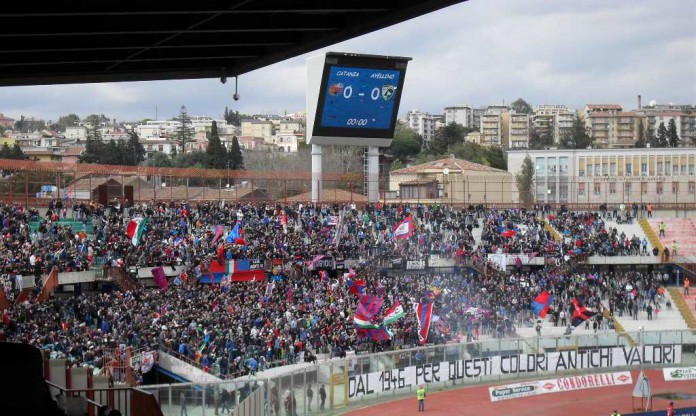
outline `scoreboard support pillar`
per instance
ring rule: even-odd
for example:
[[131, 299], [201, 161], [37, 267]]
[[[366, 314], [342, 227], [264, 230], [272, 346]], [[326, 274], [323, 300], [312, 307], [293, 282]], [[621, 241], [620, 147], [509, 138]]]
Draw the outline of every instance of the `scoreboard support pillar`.
[[315, 203], [319, 202], [321, 197], [322, 179], [322, 156], [323, 154], [322, 145], [312, 144], [311, 152], [312, 172], [311, 194], [312, 202]]
[[379, 201], [379, 150], [377, 146], [369, 146], [367, 154], [367, 163], [368, 171], [366, 172], [367, 178], [367, 195], [369, 203], [375, 203]]

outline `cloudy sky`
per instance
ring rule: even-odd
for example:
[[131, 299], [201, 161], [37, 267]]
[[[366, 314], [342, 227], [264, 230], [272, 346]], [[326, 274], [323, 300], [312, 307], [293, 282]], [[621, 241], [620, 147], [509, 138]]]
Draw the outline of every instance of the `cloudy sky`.
[[[572, 108], [580, 108], [586, 103], [620, 103], [627, 109], [635, 108], [637, 94], [642, 94], [644, 102], [696, 104], [696, 0], [594, 0], [572, 1], [546, 0], [471, 0], [458, 5], [326, 48], [333, 51], [408, 56], [413, 58], [408, 69], [400, 114], [415, 108], [437, 114], [447, 105], [465, 103], [477, 106], [510, 102], [521, 96], [532, 104], [565, 104]], [[136, 120], [155, 117], [156, 108], [161, 119], [176, 116], [181, 105], [187, 105], [189, 114], [221, 116], [226, 106], [243, 113], [290, 112], [304, 109], [305, 95], [305, 56], [300, 56], [239, 77], [240, 102], [232, 101], [233, 83], [221, 84], [218, 79], [0, 88], [0, 112], [15, 118], [23, 115], [52, 120], [69, 113], [75, 113], [82, 117], [96, 112], [120, 120]]]

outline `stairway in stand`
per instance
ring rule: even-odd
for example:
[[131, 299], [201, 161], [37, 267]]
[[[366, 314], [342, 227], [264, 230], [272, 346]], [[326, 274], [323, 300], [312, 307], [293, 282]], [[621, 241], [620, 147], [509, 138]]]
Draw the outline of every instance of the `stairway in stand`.
[[639, 218], [639, 223], [650, 244], [650, 246], [655, 247], [661, 252], [663, 251], [664, 247], [657, 234], [654, 230], [651, 225], [646, 218]]
[[[676, 287], [672, 287], [667, 290], [674, 301], [674, 306], [681, 314], [689, 329], [696, 330], [696, 292], [688, 296], [684, 296], [682, 290]], [[694, 308], [690, 308], [688, 304], [694, 304]]]

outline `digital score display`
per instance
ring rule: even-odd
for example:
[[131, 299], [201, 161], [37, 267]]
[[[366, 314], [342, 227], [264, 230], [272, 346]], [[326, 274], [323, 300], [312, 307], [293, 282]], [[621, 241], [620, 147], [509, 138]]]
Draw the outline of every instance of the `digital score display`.
[[324, 90], [319, 93], [323, 95], [323, 105], [318, 125], [324, 128], [381, 129], [393, 129], [397, 98], [401, 84], [401, 71], [397, 70], [353, 67], [339, 66], [328, 66], [328, 78]]

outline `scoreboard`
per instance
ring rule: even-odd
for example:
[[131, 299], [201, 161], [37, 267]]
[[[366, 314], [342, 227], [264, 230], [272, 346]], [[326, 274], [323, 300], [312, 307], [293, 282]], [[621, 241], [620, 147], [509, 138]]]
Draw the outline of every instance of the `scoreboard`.
[[327, 53], [319, 63], [317, 58], [308, 64], [307, 127], [309, 144], [325, 144], [371, 146], [389, 146], [393, 135], [404, 82], [406, 66], [409, 58], [348, 54]]

